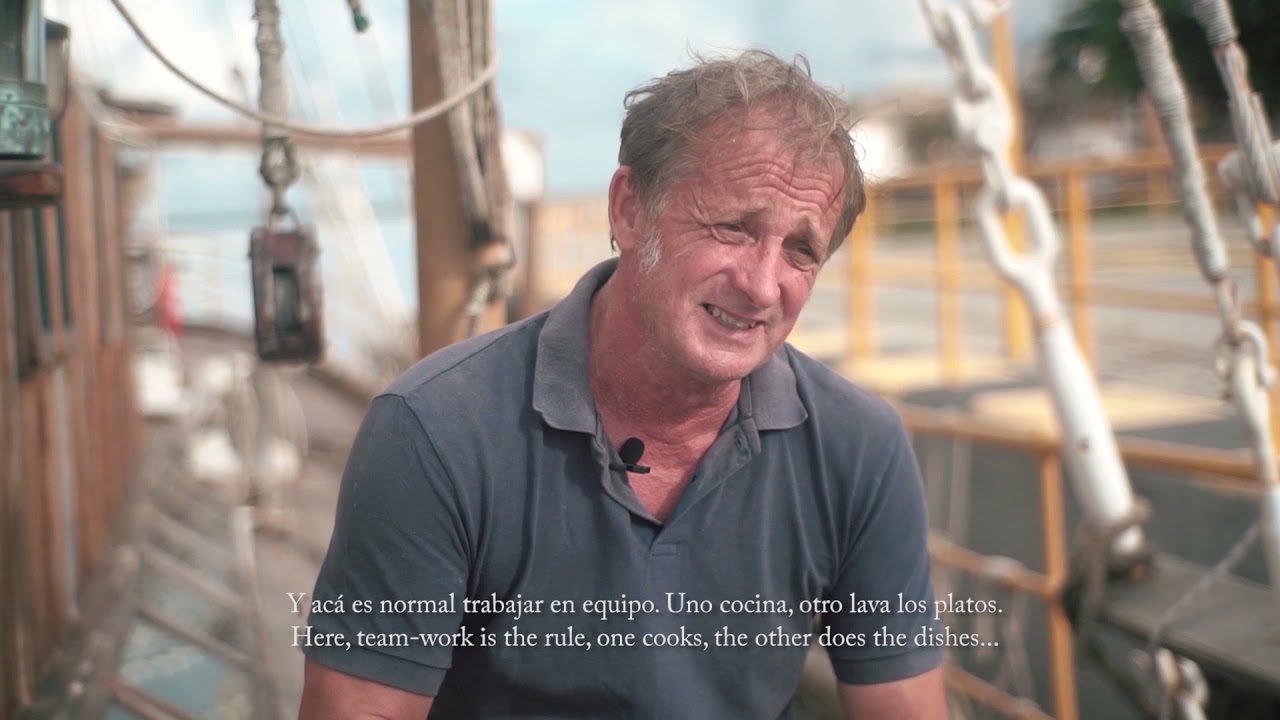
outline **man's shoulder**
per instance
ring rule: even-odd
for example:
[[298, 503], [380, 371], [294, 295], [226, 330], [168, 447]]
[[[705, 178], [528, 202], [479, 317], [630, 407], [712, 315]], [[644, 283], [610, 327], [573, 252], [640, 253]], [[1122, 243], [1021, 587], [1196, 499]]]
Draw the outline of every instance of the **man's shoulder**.
[[812, 415], [872, 426], [895, 425], [902, 423], [897, 410], [884, 398], [857, 384], [826, 364], [787, 344], [785, 350], [788, 361], [795, 375], [797, 389], [808, 412]]
[[388, 385], [380, 394], [401, 397], [412, 406], [461, 394], [474, 397], [486, 387], [509, 383], [531, 376], [536, 358], [539, 333], [546, 317], [545, 312], [475, 337], [464, 340], [436, 351], [417, 362]]

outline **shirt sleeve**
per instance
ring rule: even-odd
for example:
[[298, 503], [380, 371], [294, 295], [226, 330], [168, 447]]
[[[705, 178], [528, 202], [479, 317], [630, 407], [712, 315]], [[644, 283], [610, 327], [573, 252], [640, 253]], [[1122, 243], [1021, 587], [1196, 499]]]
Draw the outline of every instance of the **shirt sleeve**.
[[423, 695], [435, 696], [452, 661], [451, 643], [427, 642], [432, 638], [460, 631], [469, 565], [469, 547], [454, 486], [419, 419], [399, 395], [384, 395], [374, 400], [359, 429], [342, 478], [331, 541], [309, 604], [314, 609], [308, 620], [312, 633], [342, 633], [347, 645], [306, 645], [303, 652], [315, 662], [351, 675]]
[[[910, 440], [895, 412], [890, 440], [882, 446], [886, 458], [881, 471], [856, 502], [854, 531], [850, 533], [833, 597], [845, 603], [846, 611], [823, 616], [832, 633], [864, 635], [865, 643], [862, 647], [828, 647], [837, 678], [845, 684], [873, 684], [914, 677], [938, 666], [943, 661], [943, 649], [928, 643], [938, 623], [934, 619], [934, 595], [930, 575], [927, 514], [923, 484]], [[901, 644], [874, 641], [875, 632], [882, 631], [906, 640]], [[871, 602], [860, 610], [852, 605], [855, 600]]]

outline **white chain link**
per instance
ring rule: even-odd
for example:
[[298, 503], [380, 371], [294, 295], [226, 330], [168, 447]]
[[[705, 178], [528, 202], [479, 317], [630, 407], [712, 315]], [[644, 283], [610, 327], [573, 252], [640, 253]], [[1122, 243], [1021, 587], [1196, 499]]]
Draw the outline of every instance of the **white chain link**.
[[[1040, 709], [1030, 698], [1035, 695], [1035, 684], [1031, 674], [1031, 666], [1025, 635], [1025, 628], [1030, 598], [1029, 594], [1012, 588], [1008, 581], [1016, 574], [1028, 570], [1024, 564], [1008, 556], [985, 556], [975, 589], [980, 588], [988, 596], [999, 594], [1000, 616], [998, 624], [995, 613], [973, 615], [973, 626], [981, 637], [998, 637], [999, 649], [1003, 652], [992, 680], [996, 687], [1007, 689], [1033, 707]], [[991, 646], [979, 646], [979, 651], [991, 650]]]
[[[934, 0], [919, 0], [926, 22], [955, 73], [957, 89], [951, 105], [958, 137], [980, 154], [984, 183], [976, 201], [976, 219], [988, 256], [998, 273], [1021, 292], [1034, 316], [1041, 366], [1061, 430], [1063, 453], [1077, 495], [1093, 527], [1108, 528], [1133, 515], [1134, 497], [1093, 377], [1063, 314], [1053, 272], [1060, 245], [1057, 229], [1042, 191], [1030, 181], [1017, 175], [1009, 154], [1017, 125], [1011, 102], [996, 72], [980, 54], [976, 25], [988, 23], [1007, 7], [1008, 2], [970, 0], [965, 11], [956, 5], [940, 9]], [[1028, 251], [1015, 250], [1007, 235], [1001, 212], [1018, 210], [1028, 222]], [[1142, 546], [1141, 528], [1133, 526], [1120, 533], [1111, 547], [1115, 558], [1130, 557]]]
[[1135, 650], [1131, 653], [1130, 661], [1139, 678], [1150, 678], [1155, 680], [1142, 688], [1143, 696], [1139, 699], [1158, 720], [1166, 720], [1172, 716], [1180, 720], [1205, 720], [1204, 708], [1209, 698], [1209, 689], [1206, 679], [1198, 665], [1187, 658], [1177, 656], [1165, 648], [1160, 648], [1151, 653]]

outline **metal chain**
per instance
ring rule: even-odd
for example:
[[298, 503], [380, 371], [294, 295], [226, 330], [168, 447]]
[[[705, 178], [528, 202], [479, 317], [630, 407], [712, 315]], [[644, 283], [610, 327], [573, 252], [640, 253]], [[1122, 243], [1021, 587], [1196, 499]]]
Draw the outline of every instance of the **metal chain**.
[[1164, 648], [1159, 648], [1149, 655], [1135, 649], [1130, 653], [1128, 665], [1121, 667], [1106, 661], [1100, 648], [1095, 648], [1100, 660], [1114, 673], [1123, 673], [1125, 689], [1140, 706], [1158, 720], [1168, 720], [1172, 715], [1181, 720], [1206, 720], [1204, 708], [1209, 696], [1208, 684], [1199, 666], [1193, 661], [1176, 655]]
[[[984, 185], [977, 197], [976, 219], [988, 256], [1000, 275], [1020, 291], [1034, 315], [1041, 363], [1062, 433], [1063, 453], [1077, 497], [1094, 527], [1106, 527], [1122, 522], [1133, 513], [1135, 501], [1097, 386], [1066, 320], [1055, 284], [1054, 265], [1059, 248], [1057, 229], [1042, 192], [1032, 182], [1016, 174], [1008, 153], [1014, 135], [1015, 123], [1011, 103], [995, 71], [980, 54], [976, 26], [988, 23], [1007, 8], [1007, 2], [969, 0], [965, 9], [955, 6], [939, 8], [933, 0], [918, 0], [928, 25], [956, 75], [958, 89], [952, 100], [952, 113], [958, 136], [980, 154]], [[1028, 220], [1030, 250], [1017, 253], [1009, 241], [1000, 215], [1007, 210], [1019, 210]], [[1140, 554], [1143, 544], [1141, 527], [1128, 526], [1110, 544], [1112, 559], [1134, 559]]]
[[979, 586], [988, 585], [993, 592], [983, 592], [989, 595], [1000, 593], [999, 623], [996, 614], [980, 614], [975, 616], [975, 628], [989, 622], [990, 630], [979, 630], [979, 637], [998, 637], [1000, 657], [998, 668], [991, 682], [998, 688], [1010, 690], [1011, 694], [1034, 707], [1035, 684], [1029, 673], [1031, 668], [1025, 635], [1025, 628], [1030, 598], [1027, 593], [1013, 589], [1008, 581], [1018, 572], [1027, 570], [1026, 566], [1017, 560], [1004, 556], [987, 555], [983, 557]]
[[[473, 286], [465, 311], [468, 336], [473, 337], [479, 332], [481, 315], [490, 304], [508, 300], [513, 294], [516, 252], [512, 238], [511, 210], [500, 146], [500, 136], [496, 96], [492, 88], [479, 91], [449, 116], [450, 131], [454, 136], [455, 161], [462, 175], [463, 204], [472, 226]], [[426, 18], [435, 29], [437, 41], [441, 49], [441, 76], [446, 89], [462, 81], [472, 69], [483, 65], [495, 46], [493, 21], [489, 4], [478, 0], [417, 0]]]
[[[280, 29], [280, 13], [276, 0], [255, 0], [255, 18], [258, 23], [256, 42], [260, 60], [260, 88], [259, 103], [264, 112], [276, 116], [287, 116], [287, 89], [285, 84], [284, 45]], [[289, 209], [284, 196], [289, 186], [298, 179], [299, 172], [293, 148], [286, 130], [270, 123], [263, 123], [263, 148], [259, 172], [272, 194], [271, 216], [275, 218], [288, 214]]]

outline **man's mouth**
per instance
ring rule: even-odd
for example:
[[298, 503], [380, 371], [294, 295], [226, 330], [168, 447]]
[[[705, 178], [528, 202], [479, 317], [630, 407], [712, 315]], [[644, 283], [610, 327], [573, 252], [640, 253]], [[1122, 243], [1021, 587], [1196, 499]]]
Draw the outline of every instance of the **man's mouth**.
[[726, 327], [735, 330], [749, 330], [763, 323], [757, 321], [741, 320], [734, 317], [719, 308], [709, 304], [704, 304], [703, 306], [710, 316]]

